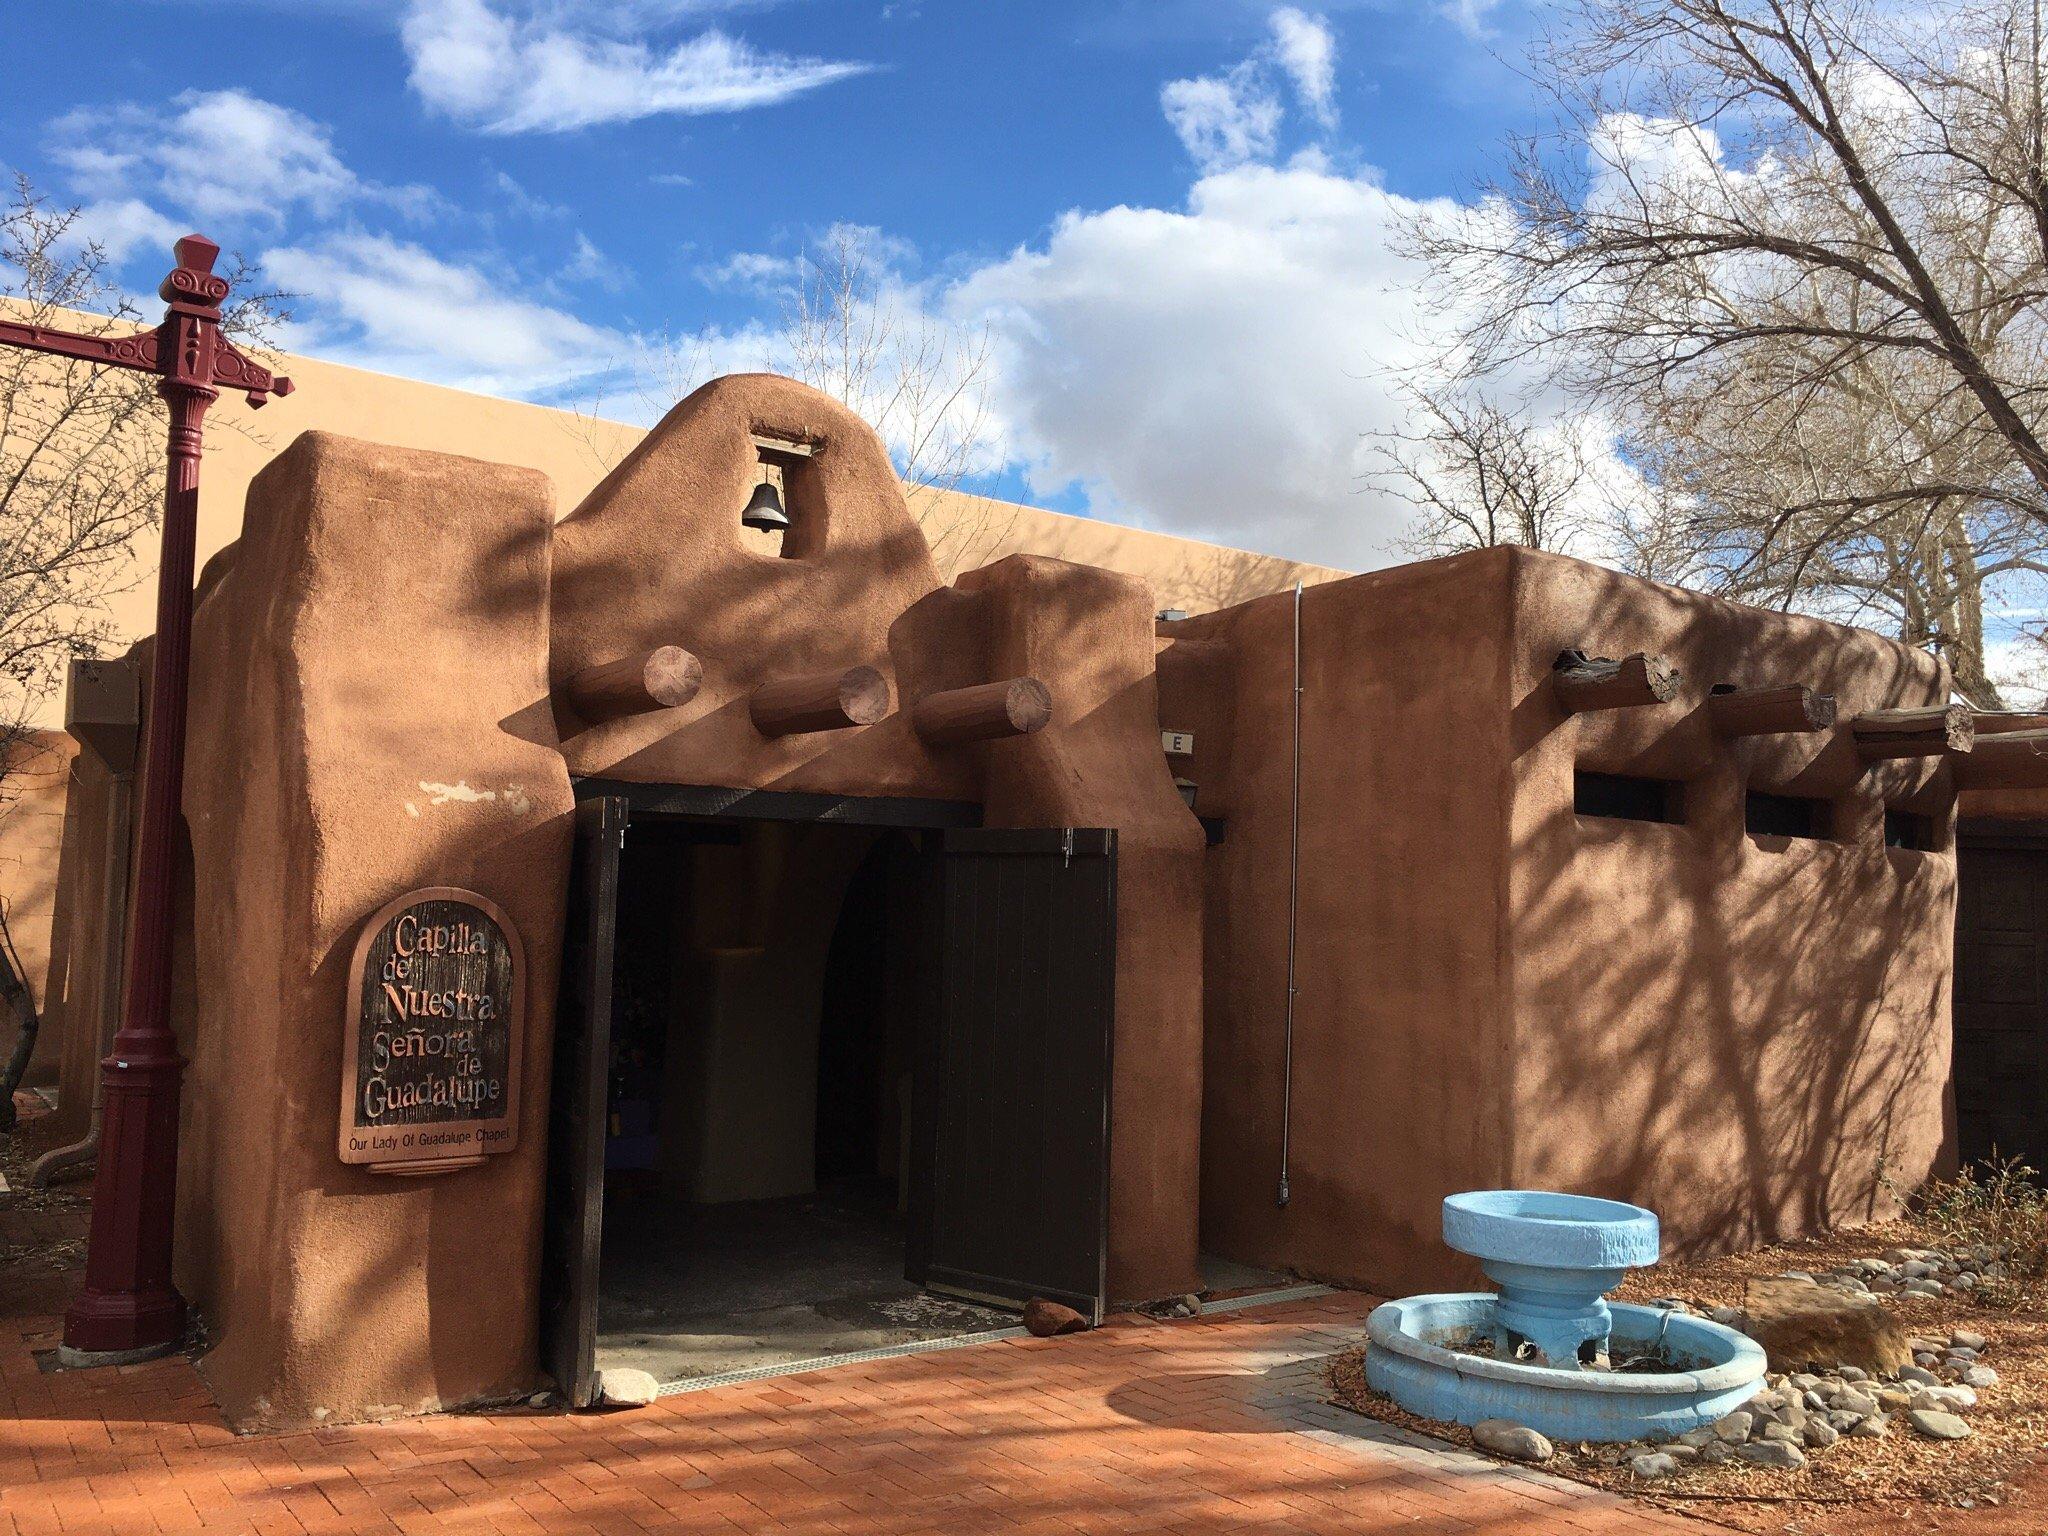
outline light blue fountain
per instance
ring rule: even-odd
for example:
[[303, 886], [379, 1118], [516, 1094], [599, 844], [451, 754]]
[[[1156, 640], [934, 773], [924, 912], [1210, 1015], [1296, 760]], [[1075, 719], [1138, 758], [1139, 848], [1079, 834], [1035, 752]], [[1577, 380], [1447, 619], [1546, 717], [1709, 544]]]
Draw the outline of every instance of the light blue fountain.
[[[1714, 1421], [1747, 1401], [1760, 1387], [1766, 1364], [1763, 1349], [1739, 1332], [1676, 1310], [1605, 1301], [1628, 1268], [1655, 1263], [1661, 1250], [1655, 1213], [1620, 1202], [1542, 1191], [1487, 1191], [1453, 1195], [1444, 1201], [1443, 1230], [1449, 1247], [1474, 1256], [1500, 1292], [1423, 1295], [1383, 1304], [1368, 1319], [1367, 1383], [1416, 1414], [1463, 1424], [1503, 1418], [1563, 1440], [1616, 1441], [1669, 1439]], [[1611, 1363], [1653, 1355], [1672, 1369], [1613, 1371]], [[1492, 1354], [1468, 1352], [1484, 1342]]]

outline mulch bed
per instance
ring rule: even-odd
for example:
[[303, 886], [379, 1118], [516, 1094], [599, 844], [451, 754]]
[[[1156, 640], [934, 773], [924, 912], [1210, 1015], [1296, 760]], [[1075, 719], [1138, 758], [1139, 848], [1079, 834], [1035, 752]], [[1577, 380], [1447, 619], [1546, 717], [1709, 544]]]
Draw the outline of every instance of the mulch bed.
[[[1920, 1438], [1899, 1415], [1890, 1434], [1878, 1439], [1848, 1437], [1812, 1455], [1801, 1471], [1773, 1471], [1738, 1461], [1692, 1466], [1649, 1484], [1632, 1477], [1626, 1458], [1640, 1447], [1564, 1444], [1543, 1470], [1749, 1531], [1820, 1536], [1874, 1536], [1909, 1521], [1915, 1530], [2048, 1532], [2048, 1513], [2033, 1525], [2010, 1526], [2004, 1518], [2021, 1483], [2032, 1506], [2048, 1479], [2048, 1333], [2048, 1306], [2038, 1301], [2009, 1310], [1950, 1297], [1889, 1297], [1883, 1303], [1913, 1334], [1945, 1337], [1957, 1327], [1981, 1333], [1991, 1342], [1984, 1359], [2000, 1376], [1966, 1417], [1973, 1433], [1967, 1440], [1939, 1443]], [[1714, 1305], [1740, 1306], [1745, 1281], [1793, 1270], [1820, 1271], [1856, 1258], [1881, 1256], [1890, 1247], [1939, 1247], [1938, 1239], [1908, 1222], [1898, 1222], [1711, 1259], [1673, 1260], [1633, 1273], [1614, 1296], [1634, 1303], [1675, 1296], [1702, 1312]], [[1336, 1357], [1329, 1372], [1335, 1402], [1367, 1416], [1475, 1450], [1468, 1429], [1412, 1415], [1366, 1388], [1362, 1348]]]

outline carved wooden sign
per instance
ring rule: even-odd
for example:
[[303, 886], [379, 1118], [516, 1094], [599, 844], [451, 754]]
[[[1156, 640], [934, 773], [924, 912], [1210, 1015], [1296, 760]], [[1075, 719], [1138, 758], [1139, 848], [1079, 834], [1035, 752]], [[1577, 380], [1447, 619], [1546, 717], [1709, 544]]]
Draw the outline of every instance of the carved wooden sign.
[[516, 1143], [523, 1022], [523, 956], [516, 930], [495, 902], [468, 890], [436, 886], [413, 891], [394, 900], [369, 919], [355, 947], [350, 978], [341, 1088], [339, 1151], [341, 1160], [392, 1174], [423, 1174], [476, 1165], [488, 1154], [510, 1151]]

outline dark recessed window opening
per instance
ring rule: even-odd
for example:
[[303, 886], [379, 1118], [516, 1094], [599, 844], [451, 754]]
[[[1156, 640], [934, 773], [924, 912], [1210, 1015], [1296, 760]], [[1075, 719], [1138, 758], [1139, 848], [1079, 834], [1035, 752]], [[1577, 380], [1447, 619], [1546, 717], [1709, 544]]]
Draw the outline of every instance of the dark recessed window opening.
[[1578, 770], [1574, 776], [1574, 809], [1577, 816], [1677, 824], [1683, 820], [1683, 787], [1680, 783], [1658, 779]]
[[1935, 826], [1933, 817], [1925, 814], [1887, 809], [1884, 824], [1886, 846], [1921, 851], [1932, 851], [1935, 846]]
[[1828, 835], [1827, 802], [1806, 798], [1751, 791], [1745, 795], [1745, 824], [1747, 832], [1760, 835], [1805, 838], [1822, 838]]

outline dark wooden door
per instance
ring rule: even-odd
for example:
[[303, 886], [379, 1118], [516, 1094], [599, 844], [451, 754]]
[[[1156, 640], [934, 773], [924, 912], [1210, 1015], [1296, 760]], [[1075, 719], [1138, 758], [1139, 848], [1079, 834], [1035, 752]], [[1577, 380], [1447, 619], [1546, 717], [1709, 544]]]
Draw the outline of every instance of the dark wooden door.
[[1953, 1065], [1959, 1150], [1966, 1161], [1991, 1156], [2020, 1157], [2038, 1170], [2048, 1171], [2048, 837], [2029, 830], [1966, 827], [1959, 841]]
[[1037, 1295], [1066, 1303], [1099, 1322], [1106, 1303], [1109, 1140], [1115, 968], [1116, 835], [1105, 829], [950, 829], [938, 835], [934, 870], [938, 954], [926, 996], [926, 1029], [913, 1096], [923, 1167], [916, 1169], [910, 1263], [912, 1278], [935, 1289], [1017, 1305]]
[[627, 821], [627, 801], [605, 796], [578, 803], [554, 1041], [541, 1296], [541, 1358], [571, 1407], [589, 1407], [596, 1397], [595, 1348], [619, 863]]

